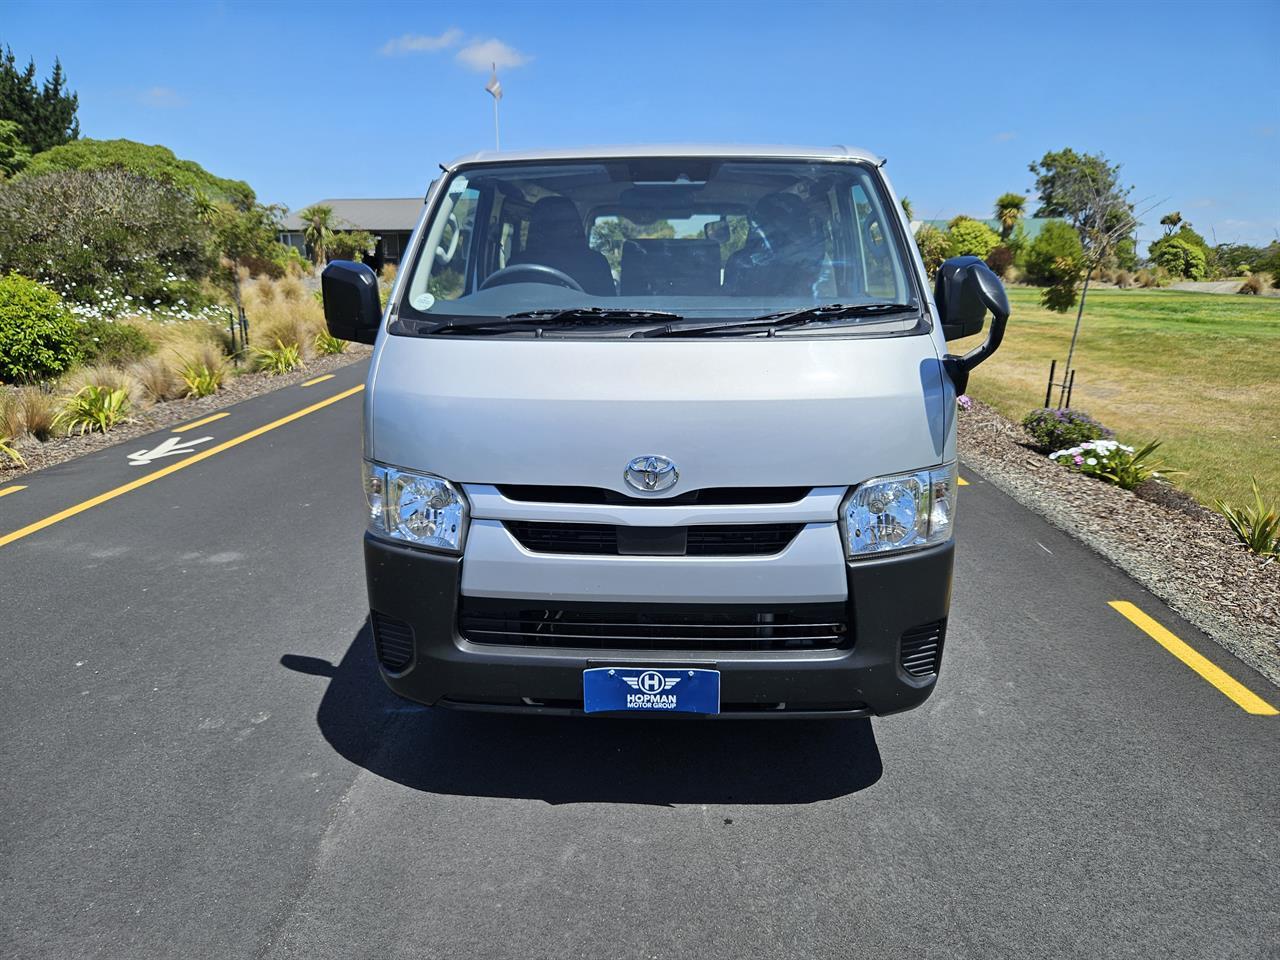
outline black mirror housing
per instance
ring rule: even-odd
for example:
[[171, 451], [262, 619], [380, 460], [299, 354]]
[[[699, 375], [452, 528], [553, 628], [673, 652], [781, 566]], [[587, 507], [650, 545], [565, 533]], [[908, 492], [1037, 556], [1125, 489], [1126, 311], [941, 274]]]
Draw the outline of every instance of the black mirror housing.
[[[939, 269], [935, 285], [935, 301], [940, 314], [946, 341], [974, 335], [983, 330], [986, 310], [991, 309], [993, 314], [1002, 311], [1007, 318], [1009, 311], [1007, 297], [1000, 281], [982, 259], [975, 256], [949, 258]], [[996, 307], [990, 307], [988, 301], [996, 302]]]
[[982, 259], [972, 256], [952, 258], [944, 262], [939, 270], [935, 286], [935, 299], [946, 340], [958, 339], [981, 332], [987, 311], [992, 313], [992, 324], [985, 342], [962, 356], [947, 355], [944, 363], [958, 393], [963, 393], [967, 386], [969, 372], [995, 352], [1002, 340], [1011, 309], [1002, 283]]
[[367, 265], [351, 261], [336, 260], [329, 263], [322, 273], [321, 282], [325, 319], [330, 335], [340, 339], [369, 344], [374, 344], [381, 324], [382, 309], [376, 274]]

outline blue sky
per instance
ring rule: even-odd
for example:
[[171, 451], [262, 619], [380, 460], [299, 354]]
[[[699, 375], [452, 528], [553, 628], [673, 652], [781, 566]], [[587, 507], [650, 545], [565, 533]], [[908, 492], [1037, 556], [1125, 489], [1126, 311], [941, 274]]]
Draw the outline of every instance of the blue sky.
[[326, 196], [409, 196], [422, 193], [440, 161], [493, 144], [491, 100], [483, 90], [492, 58], [501, 61], [503, 146], [517, 147], [688, 140], [856, 144], [885, 155], [898, 193], [911, 197], [918, 217], [987, 216], [996, 195], [1033, 186], [1027, 165], [1047, 150], [1070, 146], [1120, 160], [1136, 197], [1160, 202], [1141, 234], [1154, 237], [1160, 214], [1176, 208], [1211, 240], [1268, 243], [1280, 229], [1280, 6], [1277, 2], [1007, 3], [506, 3], [11, 3], [0, 20], [0, 37], [23, 61], [34, 55], [42, 77], [59, 55], [80, 98], [83, 136], [162, 143], [218, 174], [248, 180], [262, 199], [297, 207]]

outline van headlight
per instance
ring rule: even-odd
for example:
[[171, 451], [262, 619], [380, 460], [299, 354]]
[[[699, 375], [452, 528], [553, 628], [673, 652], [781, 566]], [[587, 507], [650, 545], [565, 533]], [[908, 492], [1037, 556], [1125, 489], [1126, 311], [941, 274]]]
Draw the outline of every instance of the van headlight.
[[363, 469], [365, 494], [368, 507], [369, 528], [373, 533], [419, 546], [461, 553], [469, 520], [467, 501], [461, 491], [448, 481], [434, 476], [402, 470], [365, 460]]
[[847, 555], [852, 559], [869, 555], [905, 550], [944, 542], [951, 537], [955, 511], [956, 463], [935, 468], [868, 480], [855, 488], [845, 500], [841, 517]]

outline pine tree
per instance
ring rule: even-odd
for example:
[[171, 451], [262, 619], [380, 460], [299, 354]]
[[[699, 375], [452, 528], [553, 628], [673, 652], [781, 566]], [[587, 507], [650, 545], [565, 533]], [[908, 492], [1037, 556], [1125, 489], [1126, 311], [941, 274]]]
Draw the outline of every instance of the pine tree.
[[33, 155], [78, 138], [80, 130], [77, 117], [78, 95], [68, 90], [65, 73], [57, 59], [50, 75], [41, 86], [37, 85], [35, 59], [30, 59], [25, 69], [19, 69], [12, 49], [6, 46], [0, 58], [0, 120], [14, 121], [18, 126], [18, 136], [23, 145]]

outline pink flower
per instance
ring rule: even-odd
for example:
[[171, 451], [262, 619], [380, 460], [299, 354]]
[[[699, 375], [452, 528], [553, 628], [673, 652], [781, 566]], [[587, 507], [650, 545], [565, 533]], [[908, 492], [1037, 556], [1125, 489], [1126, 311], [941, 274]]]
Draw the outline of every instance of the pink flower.
[[1075, 464], [1078, 466], [1084, 463], [1084, 459], [1081, 455], [1076, 455], [1073, 459]]

